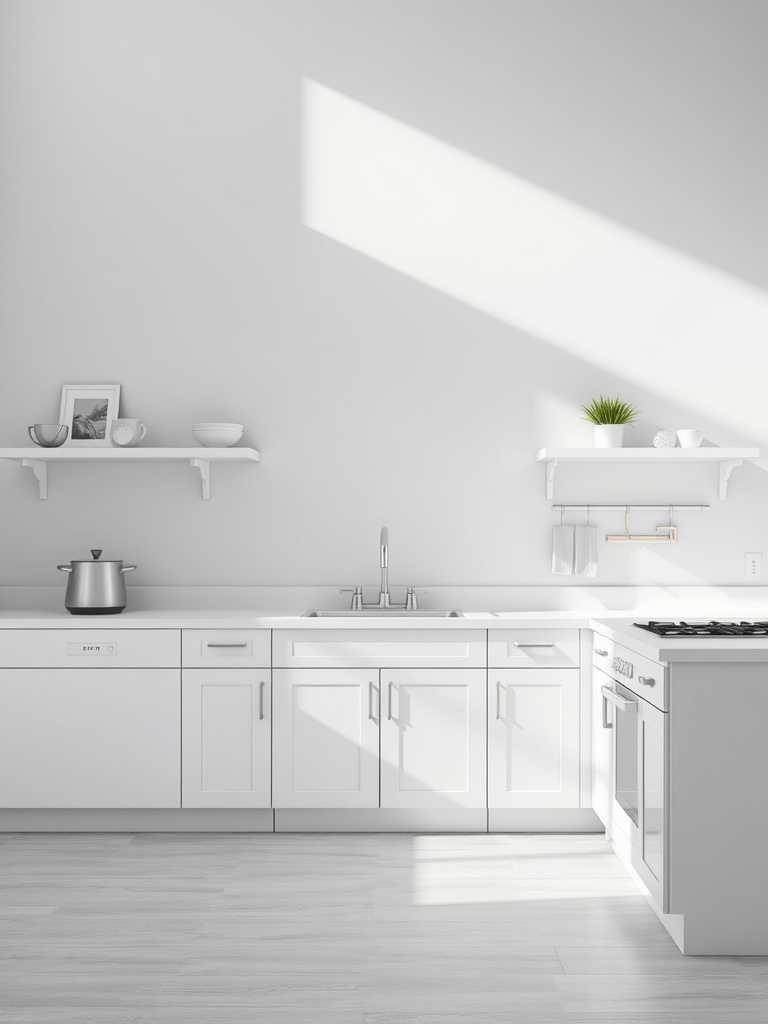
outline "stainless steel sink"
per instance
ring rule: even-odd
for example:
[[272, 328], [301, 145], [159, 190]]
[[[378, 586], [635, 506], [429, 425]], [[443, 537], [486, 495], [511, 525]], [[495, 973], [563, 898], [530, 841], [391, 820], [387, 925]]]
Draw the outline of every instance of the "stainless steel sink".
[[390, 618], [458, 618], [463, 617], [463, 613], [459, 610], [452, 609], [448, 610], [436, 610], [430, 609], [406, 610], [402, 608], [383, 608], [375, 607], [358, 610], [309, 610], [300, 617], [343, 618], [370, 617], [375, 618], [381, 617]]

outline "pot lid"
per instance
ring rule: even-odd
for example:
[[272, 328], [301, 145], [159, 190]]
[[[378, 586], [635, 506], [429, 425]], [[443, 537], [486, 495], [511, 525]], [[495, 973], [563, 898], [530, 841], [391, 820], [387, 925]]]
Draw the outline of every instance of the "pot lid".
[[[72, 559], [71, 564], [95, 564], [100, 558], [103, 549], [91, 549], [92, 560], [84, 559]], [[109, 564], [113, 562], [123, 563], [124, 559], [113, 559], [111, 560], [104, 560], [98, 563], [101, 564]]]

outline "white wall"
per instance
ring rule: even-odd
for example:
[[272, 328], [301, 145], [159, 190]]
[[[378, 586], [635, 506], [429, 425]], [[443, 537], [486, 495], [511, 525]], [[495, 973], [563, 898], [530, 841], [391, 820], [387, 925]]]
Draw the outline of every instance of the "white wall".
[[[392, 584], [532, 584], [568, 582], [548, 572], [551, 513], [534, 453], [540, 446], [590, 443], [578, 406], [599, 392], [623, 395], [643, 411], [629, 443], [646, 445], [657, 427], [702, 426], [713, 444], [768, 444], [768, 71], [764, 57], [768, 10], [760, 0], [393, 0], [360, 4], [359, 0], [4, 0], [0, 6], [0, 445], [24, 445], [28, 423], [57, 419], [62, 382], [117, 381], [123, 385], [122, 413], [146, 421], [151, 445], [187, 445], [192, 421], [219, 419], [246, 423], [246, 441], [264, 452], [259, 466], [214, 467], [212, 501], [201, 502], [199, 477], [183, 466], [54, 466], [44, 503], [28, 470], [1, 462], [0, 584], [57, 584], [55, 566], [95, 547], [139, 564], [134, 584], [376, 584], [378, 528], [390, 527]], [[751, 464], [733, 473], [729, 501], [717, 502], [716, 469], [615, 471], [565, 467], [558, 478], [556, 501], [711, 502], [710, 514], [681, 516], [676, 547], [601, 547], [599, 584], [742, 583], [744, 553], [765, 548], [768, 472]], [[621, 517], [601, 516], [600, 527], [619, 530]], [[643, 530], [664, 520], [651, 514], [636, 521]]]

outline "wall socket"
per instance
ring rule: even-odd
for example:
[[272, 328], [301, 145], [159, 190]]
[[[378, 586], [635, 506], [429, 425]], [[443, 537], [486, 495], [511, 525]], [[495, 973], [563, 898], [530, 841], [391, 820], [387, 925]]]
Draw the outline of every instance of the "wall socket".
[[754, 581], [761, 580], [762, 576], [762, 554], [759, 552], [753, 552], [751, 553], [745, 553], [745, 559], [744, 572], [745, 580], [750, 581]]

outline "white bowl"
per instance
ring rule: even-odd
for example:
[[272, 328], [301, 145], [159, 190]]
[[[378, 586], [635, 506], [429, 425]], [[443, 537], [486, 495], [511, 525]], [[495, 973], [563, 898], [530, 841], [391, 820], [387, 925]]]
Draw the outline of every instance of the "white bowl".
[[229, 447], [235, 445], [242, 437], [244, 428], [242, 424], [228, 423], [200, 423], [192, 425], [193, 436], [200, 445], [206, 447]]
[[685, 428], [687, 429], [680, 429], [676, 431], [677, 437], [682, 448], [695, 448], [700, 446], [703, 440], [704, 435], [704, 431], [701, 429]]

